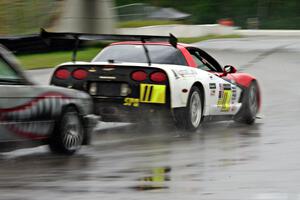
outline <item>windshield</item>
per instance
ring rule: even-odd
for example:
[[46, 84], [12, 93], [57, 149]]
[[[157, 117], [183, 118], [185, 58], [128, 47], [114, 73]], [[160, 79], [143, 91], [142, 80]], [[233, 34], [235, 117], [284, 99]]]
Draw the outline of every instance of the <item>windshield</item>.
[[[147, 58], [144, 50], [142, 45], [113, 45], [108, 47], [107, 47], [96, 56], [93, 60], [93, 62], [98, 62], [102, 61], [105, 62], [109, 60], [113, 60], [115, 62], [128, 62], [143, 63], [147, 63]], [[159, 45], [146, 45], [149, 52], [151, 63], [160, 64], [187, 65], [185, 58], [179, 50], [171, 46]]]
[[12, 80], [19, 79], [19, 77], [15, 71], [1, 58], [0, 59], [0, 79], [3, 80]]

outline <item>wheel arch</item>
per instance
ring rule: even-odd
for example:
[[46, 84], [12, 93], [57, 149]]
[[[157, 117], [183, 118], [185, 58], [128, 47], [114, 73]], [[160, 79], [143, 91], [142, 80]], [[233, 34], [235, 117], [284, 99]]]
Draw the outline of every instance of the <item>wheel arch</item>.
[[248, 88], [252, 82], [252, 81], [256, 81], [257, 82], [256, 78], [248, 74], [244, 73], [232, 73], [234, 74], [230, 74], [234, 77], [234, 79], [236, 82], [244, 87]]
[[70, 107], [75, 109], [79, 114], [81, 114], [80, 110], [76, 104], [74, 103], [67, 103], [69, 104], [65, 104], [62, 108], [62, 112], [60, 113], [63, 113], [66, 109]]
[[71, 108], [75, 109], [79, 114], [79, 116], [83, 124], [84, 130], [84, 136], [83, 140], [82, 145], [86, 145], [90, 144], [91, 137], [89, 131], [91, 130], [86, 127], [86, 122], [84, 118], [84, 114], [82, 108], [81, 110], [80, 106], [76, 105], [76, 103], [72, 102], [70, 103], [69, 103], [63, 106], [61, 110], [61, 114], [59, 115], [62, 115], [66, 109]]
[[250, 84], [253, 83], [255, 83], [257, 87], [258, 91], [257, 90], [258, 98], [258, 109], [260, 112], [261, 108], [262, 100], [261, 93], [261, 89], [258, 83], [257, 79], [254, 78], [254, 80], [253, 78]]
[[[249, 83], [248, 83], [247, 87], [246, 87], [242, 85], [244, 88], [243, 90], [245, 91], [246, 90], [250, 87], [251, 83], [255, 83], [257, 87], [258, 91], [257, 90], [258, 94], [257, 92], [258, 96], [258, 107], [260, 111], [261, 109], [262, 100], [261, 93], [261, 89], [259, 84], [258, 83], [257, 79], [253, 78], [251, 79], [249, 79]], [[242, 97], [243, 99], [244, 97], [244, 91]]]
[[203, 84], [200, 82], [199, 81], [195, 82], [192, 86], [192, 87], [194, 86], [198, 88], [200, 90], [201, 94], [201, 100], [202, 108], [204, 112], [203, 113], [205, 112], [205, 100], [206, 102], [205, 94], [205, 90]]

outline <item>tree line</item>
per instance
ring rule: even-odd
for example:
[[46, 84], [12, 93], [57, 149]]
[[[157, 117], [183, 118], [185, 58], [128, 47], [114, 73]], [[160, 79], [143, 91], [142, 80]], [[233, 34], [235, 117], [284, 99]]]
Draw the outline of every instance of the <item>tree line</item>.
[[249, 20], [253, 19], [258, 22], [258, 27], [264, 29], [300, 29], [300, 0], [183, 0], [138, 0], [114, 0], [117, 6], [134, 3], [148, 3], [154, 6], [167, 7], [172, 7], [177, 9], [177, 10], [191, 14], [191, 17], [185, 22], [196, 24], [207, 24], [216, 23], [219, 19], [226, 18], [232, 19], [236, 25], [246, 29], [249, 24]]

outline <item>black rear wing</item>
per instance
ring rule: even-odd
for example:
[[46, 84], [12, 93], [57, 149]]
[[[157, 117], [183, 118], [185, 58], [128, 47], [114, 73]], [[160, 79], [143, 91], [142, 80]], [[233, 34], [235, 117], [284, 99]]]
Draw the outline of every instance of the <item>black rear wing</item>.
[[170, 34], [169, 36], [164, 36], [144, 35], [130, 35], [110, 34], [95, 34], [81, 33], [61, 32], [49, 32], [44, 29], [41, 29], [40, 36], [45, 39], [63, 39], [84, 40], [88, 41], [97, 40], [101, 41], [104, 40], [127, 41], [162, 41], [169, 42], [172, 46], [176, 47], [177, 43], [177, 39], [174, 35]]
[[[40, 35], [43, 39], [47, 40], [56, 39], [66, 39], [75, 40], [75, 44], [73, 54], [72, 61], [76, 61], [76, 54], [79, 42], [79, 41], [83, 40], [84, 41], [97, 41], [95, 40], [101, 41], [105, 40], [122, 41], [140, 41], [144, 44], [147, 41], [168, 42], [175, 48], [177, 48], [177, 44], [178, 40], [175, 36], [170, 33], [170, 35], [168, 36], [164, 36], [142, 35], [130, 35], [108, 34], [94, 34], [82, 33], [60, 32], [49, 32], [44, 29], [41, 29]], [[147, 48], [143, 44], [149, 65], [151, 64], [151, 63]]]

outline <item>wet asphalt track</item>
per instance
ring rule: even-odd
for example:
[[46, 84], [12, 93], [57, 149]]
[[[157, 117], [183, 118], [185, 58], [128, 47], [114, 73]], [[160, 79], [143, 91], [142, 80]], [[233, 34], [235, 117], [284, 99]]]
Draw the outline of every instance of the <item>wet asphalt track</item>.
[[[140, 127], [131, 127], [98, 131], [94, 138], [92, 146], [83, 148], [79, 153], [72, 157], [55, 156], [50, 154], [44, 146], [31, 149], [24, 149], [0, 155], [0, 199], [22, 200], [49, 199], [152, 199], [224, 199], [233, 200], [250, 199], [271, 200], [300, 199], [300, 97], [300, 39], [295, 38], [279, 39], [251, 38], [245, 39], [216, 40], [199, 44], [218, 58], [222, 64], [230, 64], [239, 65], [241, 69], [254, 75], [258, 78], [263, 96], [263, 108], [261, 114], [262, 118], [254, 126], [247, 126], [229, 122], [224, 122], [204, 124], [197, 133], [186, 135], [171, 129]], [[36, 79], [44, 79], [44, 75]], [[42, 73], [37, 71], [32, 74]]]

